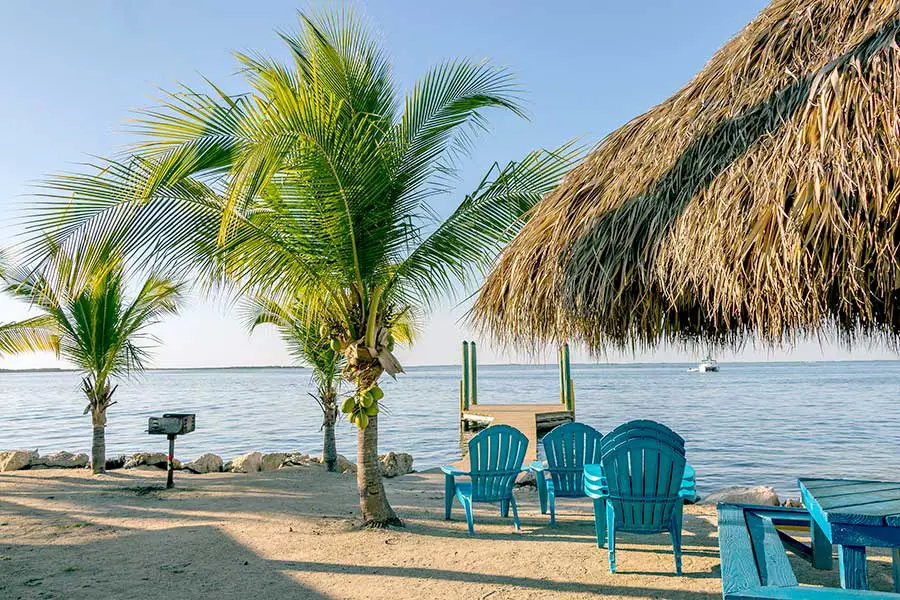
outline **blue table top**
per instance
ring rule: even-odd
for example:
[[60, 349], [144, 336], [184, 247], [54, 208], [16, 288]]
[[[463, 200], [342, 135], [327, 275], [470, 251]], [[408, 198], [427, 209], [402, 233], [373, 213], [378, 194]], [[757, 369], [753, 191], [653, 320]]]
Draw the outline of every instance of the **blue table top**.
[[808, 509], [815, 519], [818, 512], [828, 524], [835, 524], [900, 527], [900, 482], [892, 482], [838, 479], [803, 478], [798, 482]]

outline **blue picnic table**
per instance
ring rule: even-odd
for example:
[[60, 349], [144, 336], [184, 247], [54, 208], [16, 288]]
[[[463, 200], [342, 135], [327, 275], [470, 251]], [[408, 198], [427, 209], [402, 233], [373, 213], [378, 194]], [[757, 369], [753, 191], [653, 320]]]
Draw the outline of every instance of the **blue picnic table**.
[[[833, 479], [803, 478], [798, 481], [802, 499], [812, 519], [814, 566], [829, 569], [831, 561], [831, 544], [838, 544], [841, 587], [848, 589], [868, 589], [868, 578], [866, 562], [866, 547], [883, 547], [892, 549], [894, 592], [900, 592], [900, 482]], [[827, 566], [824, 562], [824, 552], [827, 547]]]

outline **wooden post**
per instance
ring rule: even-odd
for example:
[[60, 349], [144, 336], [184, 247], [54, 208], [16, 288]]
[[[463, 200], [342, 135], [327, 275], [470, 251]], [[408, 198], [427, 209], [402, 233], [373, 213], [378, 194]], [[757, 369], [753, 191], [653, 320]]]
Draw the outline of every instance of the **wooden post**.
[[566, 387], [563, 363], [563, 348], [561, 345], [558, 349], [558, 365], [559, 375], [560, 397], [560, 404], [564, 405], [567, 403], [566, 396], [566, 392], [565, 387]]
[[471, 405], [477, 405], [477, 368], [476, 345], [473, 340], [470, 344], [470, 350], [469, 357], [470, 363], [469, 374], [470, 380], [469, 389], [470, 397], [469, 395]]
[[567, 343], [565, 343], [559, 347], [558, 353], [558, 357], [560, 385], [560, 403], [569, 411], [574, 412], [574, 391], [572, 383], [570, 362], [569, 347]]
[[462, 341], [462, 369], [461, 392], [461, 404], [462, 410], [468, 410], [470, 403], [470, 395], [469, 356], [469, 343], [466, 341]]

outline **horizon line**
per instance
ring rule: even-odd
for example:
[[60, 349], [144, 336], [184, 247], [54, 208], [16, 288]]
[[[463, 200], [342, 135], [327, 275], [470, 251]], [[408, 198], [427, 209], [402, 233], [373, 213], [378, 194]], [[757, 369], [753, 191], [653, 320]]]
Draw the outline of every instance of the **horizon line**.
[[[767, 360], [737, 360], [719, 361], [721, 364], [749, 364], [784, 363], [806, 364], [829, 363], [876, 362], [900, 362], [900, 355], [896, 358], [852, 358], [809, 360], [787, 359], [776, 358]], [[296, 365], [242, 365], [208, 366], [158, 367], [145, 368], [141, 372], [160, 371], [226, 370], [243, 370], [288, 369], [311, 370], [310, 366]], [[571, 362], [572, 366], [590, 367], [594, 366], [653, 365], [691, 365], [698, 361], [630, 361], [608, 362]], [[62, 367], [44, 367], [42, 368], [0, 368], [0, 373], [34, 373], [79, 372], [81, 369]], [[556, 367], [556, 363], [543, 363], [512, 362], [508, 363], [480, 363], [479, 367]], [[462, 367], [461, 363], [444, 363], [440, 364], [422, 364], [410, 365], [406, 367], [410, 369], [431, 368]]]

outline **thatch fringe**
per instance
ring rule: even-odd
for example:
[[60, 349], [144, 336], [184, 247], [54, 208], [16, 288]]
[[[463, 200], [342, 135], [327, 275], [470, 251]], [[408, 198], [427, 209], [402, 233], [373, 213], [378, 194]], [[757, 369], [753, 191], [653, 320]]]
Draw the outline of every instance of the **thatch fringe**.
[[475, 320], [502, 342], [529, 345], [566, 340], [584, 341], [593, 351], [697, 340], [736, 347], [749, 337], [774, 345], [829, 330], [848, 342], [860, 337], [900, 338], [900, 64], [898, 2], [891, 0], [775, 0], [677, 94], [614, 132], [539, 205], [529, 222], [504, 252], [497, 267], [485, 283], [474, 308]]

